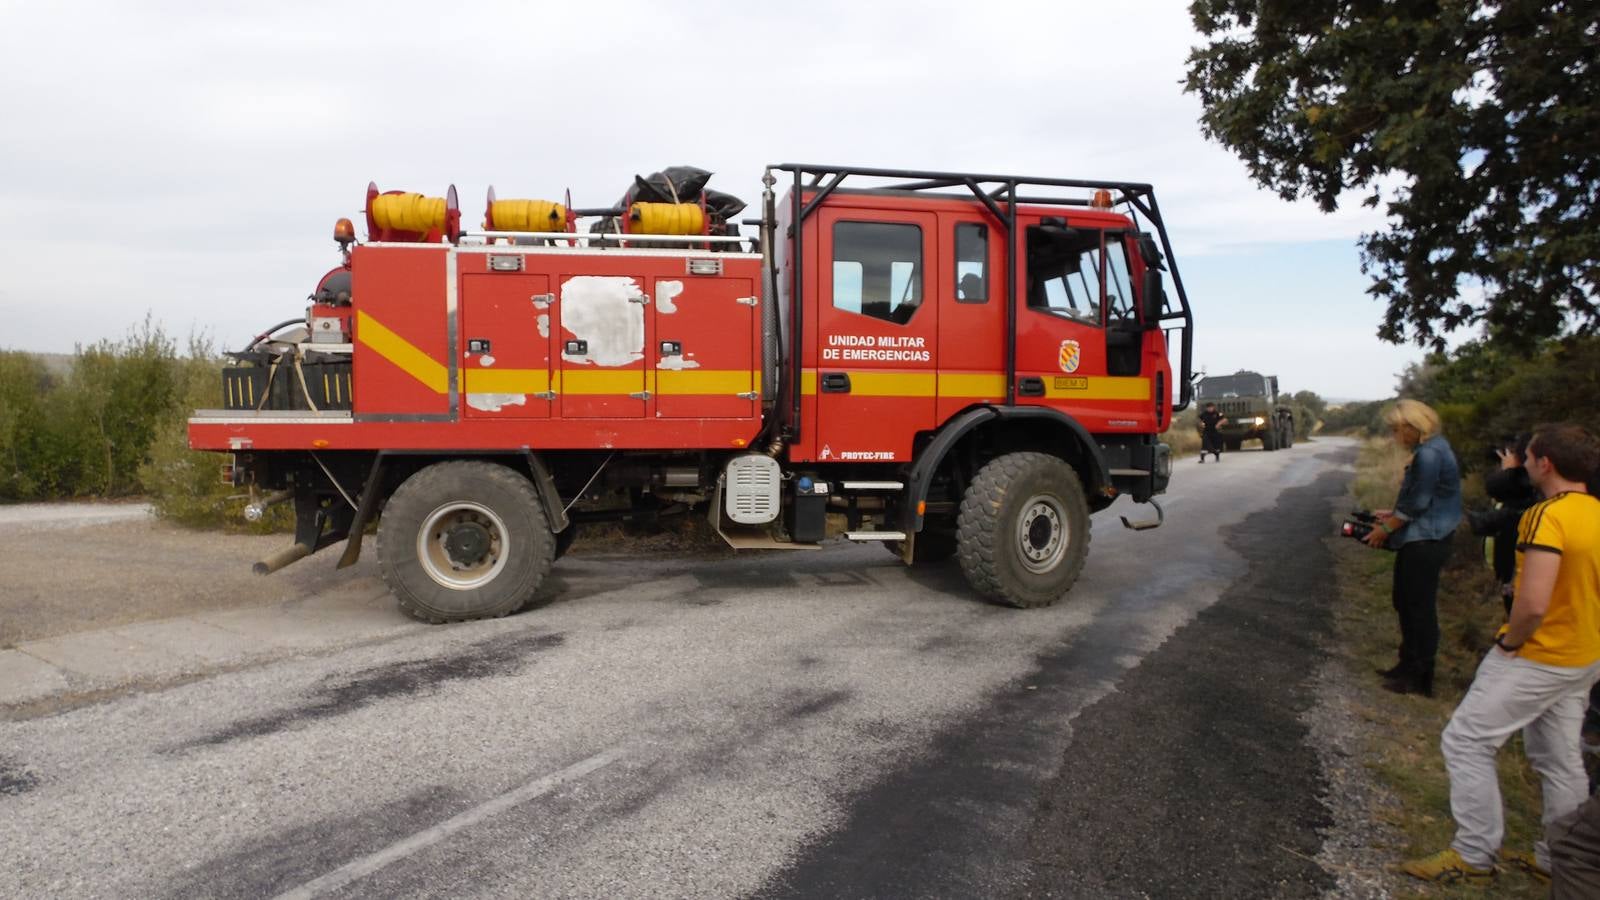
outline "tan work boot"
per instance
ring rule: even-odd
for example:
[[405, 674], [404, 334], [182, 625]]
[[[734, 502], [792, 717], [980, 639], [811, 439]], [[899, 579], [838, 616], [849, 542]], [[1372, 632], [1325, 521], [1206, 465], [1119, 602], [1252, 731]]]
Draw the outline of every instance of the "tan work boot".
[[1536, 855], [1531, 852], [1501, 848], [1499, 855], [1501, 862], [1511, 868], [1515, 868], [1533, 878], [1542, 884], [1549, 884], [1551, 880], [1550, 872], [1538, 863]]
[[1441, 884], [1484, 884], [1495, 878], [1497, 871], [1494, 867], [1480, 868], [1467, 863], [1453, 847], [1429, 856], [1404, 862], [1400, 867], [1401, 872], [1426, 881]]

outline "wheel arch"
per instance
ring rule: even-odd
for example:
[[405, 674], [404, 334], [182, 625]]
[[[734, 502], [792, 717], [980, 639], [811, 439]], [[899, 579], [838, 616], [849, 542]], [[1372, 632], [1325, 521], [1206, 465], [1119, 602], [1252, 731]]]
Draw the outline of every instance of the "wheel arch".
[[1113, 500], [1104, 493], [1111, 483], [1107, 467], [1099, 446], [1084, 426], [1071, 416], [1047, 407], [1021, 406], [1006, 407], [978, 406], [964, 411], [951, 418], [938, 430], [917, 455], [907, 476], [907, 498], [902, 516], [903, 531], [920, 533], [925, 518], [917, 509], [927, 498], [935, 476], [958, 449], [971, 442], [984, 440], [1008, 450], [1032, 449], [1062, 458], [1078, 473], [1093, 512], [1105, 508]]

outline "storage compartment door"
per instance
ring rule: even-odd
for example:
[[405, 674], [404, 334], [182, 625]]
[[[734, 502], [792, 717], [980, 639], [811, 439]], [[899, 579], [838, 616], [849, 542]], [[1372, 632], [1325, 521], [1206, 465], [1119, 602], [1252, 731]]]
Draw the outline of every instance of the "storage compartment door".
[[690, 276], [679, 278], [656, 278], [653, 285], [655, 336], [650, 355], [655, 374], [656, 416], [666, 418], [752, 418], [757, 415], [759, 390], [757, 312], [753, 282], [746, 278]]
[[549, 418], [552, 409], [551, 360], [553, 302], [548, 275], [516, 273], [467, 273], [461, 276], [459, 355], [462, 384], [462, 410], [465, 418]]

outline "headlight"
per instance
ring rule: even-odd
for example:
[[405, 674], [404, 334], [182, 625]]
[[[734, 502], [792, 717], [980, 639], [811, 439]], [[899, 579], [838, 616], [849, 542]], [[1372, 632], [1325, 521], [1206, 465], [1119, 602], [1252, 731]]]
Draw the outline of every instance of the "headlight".
[[1265, 421], [1263, 417], [1258, 416], [1253, 419], [1254, 424], [1258, 426], [1263, 425]]

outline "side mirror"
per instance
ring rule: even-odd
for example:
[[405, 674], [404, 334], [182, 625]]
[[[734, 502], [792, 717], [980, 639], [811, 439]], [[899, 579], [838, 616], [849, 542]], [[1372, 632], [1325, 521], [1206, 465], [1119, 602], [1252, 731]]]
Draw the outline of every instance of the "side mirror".
[[1145, 328], [1151, 329], [1160, 327], [1160, 322], [1165, 306], [1165, 297], [1162, 274], [1158, 269], [1148, 268], [1144, 274], [1141, 296], [1141, 312]]

